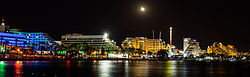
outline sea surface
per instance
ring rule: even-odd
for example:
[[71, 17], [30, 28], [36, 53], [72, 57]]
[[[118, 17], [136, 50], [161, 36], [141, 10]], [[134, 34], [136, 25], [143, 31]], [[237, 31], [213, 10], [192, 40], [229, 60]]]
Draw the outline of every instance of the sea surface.
[[0, 77], [250, 77], [250, 63], [242, 63], [236, 62], [238, 63], [228, 62], [221, 63], [219, 62], [198, 62], [176, 61], [172, 60], [168, 61], [140, 61], [118, 60], [89, 60], [75, 61], [71, 61], [67, 60], [69, 61], [0, 61]]

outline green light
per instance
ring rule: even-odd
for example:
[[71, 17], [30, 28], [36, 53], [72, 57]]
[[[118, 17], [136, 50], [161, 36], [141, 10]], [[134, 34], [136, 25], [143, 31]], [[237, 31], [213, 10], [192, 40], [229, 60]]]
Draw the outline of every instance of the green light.
[[5, 65], [4, 61], [1, 61], [0, 64], [0, 76], [5, 76], [6, 70], [5, 69], [6, 63]]
[[81, 54], [84, 52], [82, 51], [78, 52]]
[[3, 48], [5, 47], [1, 47], [1, 50], [5, 49]]
[[59, 55], [61, 51], [58, 51], [58, 53]]
[[170, 50], [169, 54], [172, 54]]
[[63, 51], [63, 54], [66, 54], [67, 52], [68, 51]]
[[3, 61], [0, 62], [1, 65], [5, 65], [5, 62]]
[[40, 34], [42, 32], [31, 33], [25, 32], [13, 31], [8, 31], [14, 33], [27, 34]]

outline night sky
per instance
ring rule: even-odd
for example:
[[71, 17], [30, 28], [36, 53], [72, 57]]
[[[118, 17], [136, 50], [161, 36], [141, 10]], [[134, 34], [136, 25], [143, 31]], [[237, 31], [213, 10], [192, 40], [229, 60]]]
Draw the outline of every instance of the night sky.
[[[235, 45], [238, 50], [245, 51], [250, 48], [250, 42], [249, 37], [250, 31], [248, 27], [250, 25], [249, 20], [249, 1], [232, 0], [234, 1], [226, 0], [157, 0], [88, 0], [90, 1], [84, 0], [75, 1], [73, 0], [29, 0], [6, 0], [0, 2], [0, 16], [5, 18], [7, 24], [14, 28], [19, 28], [24, 31], [31, 32], [45, 32], [49, 34], [56, 40], [60, 40], [62, 35], [69, 33], [98, 34], [102, 34], [106, 32], [110, 35], [111, 39], [116, 40], [120, 46], [122, 40], [129, 36], [146, 36], [152, 39], [152, 30], [155, 30], [156, 37], [158, 37], [160, 31], [162, 31], [162, 38], [169, 44], [169, 25], [173, 25], [173, 43], [178, 48], [182, 49], [183, 37], [190, 37], [195, 39], [200, 42], [201, 48], [206, 49], [208, 45], [212, 45], [213, 42], [222, 42], [222, 43]], [[145, 6], [146, 10], [142, 15], [139, 10], [140, 6]]]

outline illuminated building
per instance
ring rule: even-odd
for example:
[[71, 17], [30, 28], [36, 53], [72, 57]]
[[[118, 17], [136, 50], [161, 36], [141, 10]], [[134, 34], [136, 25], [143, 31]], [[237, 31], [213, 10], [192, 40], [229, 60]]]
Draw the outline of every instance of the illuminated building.
[[[29, 46], [24, 42], [26, 42], [25, 35], [21, 34], [9, 33], [0, 32], [0, 38], [1, 42], [0, 40], [0, 45], [1, 49], [0, 47], [0, 53], [2, 53], [6, 51], [13, 50], [12, 48], [14, 48], [18, 47], [19, 49], [19, 47], [23, 48], [27, 48]], [[6, 53], [10, 53], [12, 52], [8, 52]]]
[[184, 56], [185, 57], [191, 55], [199, 55], [200, 52], [201, 54], [201, 48], [200, 50], [199, 42], [196, 41], [196, 40], [189, 38], [184, 38], [183, 46]]
[[230, 45], [225, 46], [221, 43], [214, 43], [212, 46], [208, 46], [207, 51], [207, 53], [212, 54], [210, 53], [214, 53], [216, 55], [222, 55], [233, 56], [237, 56], [238, 54], [237, 49], [234, 48], [234, 46]]
[[[55, 45], [55, 44], [52, 38], [49, 37], [48, 34], [40, 32], [33, 33], [27, 32], [21, 32], [21, 29], [10, 29], [9, 26], [5, 25], [4, 20], [3, 18], [2, 21], [2, 22], [0, 26], [0, 33], [1, 31], [0, 35], [2, 40], [1, 39], [1, 43], [8, 41], [8, 44], [6, 45], [15, 45], [17, 44], [17, 46], [25, 46], [26, 49], [28, 45], [32, 45], [35, 49], [35, 51], [40, 51], [42, 49], [47, 50], [51, 50], [50, 46]], [[4, 32], [8, 32], [9, 33], [4, 33]], [[16, 42], [17, 40], [17, 43]]]
[[96, 49], [94, 50], [97, 50], [102, 49], [102, 48], [116, 51], [120, 49], [119, 48], [113, 40], [111, 40], [107, 34], [101, 35], [86, 35], [75, 33], [71, 34], [69, 34], [63, 35], [61, 41], [62, 45], [66, 46], [70, 46], [74, 44], [80, 44], [84, 43], [87, 44], [87, 45], [92, 47]]
[[37, 33], [33, 32], [35, 33], [29, 32], [25, 32], [13, 31], [9, 31], [11, 32], [19, 34], [21, 34], [25, 35], [25, 36], [27, 43], [28, 44], [34, 46], [36, 51], [41, 51], [42, 48], [44, 51], [48, 51], [52, 49], [51, 48], [55, 46], [56, 44], [52, 38], [48, 36], [50, 35], [46, 34], [48, 33], [36, 32]]
[[62, 42], [60, 41], [54, 41], [56, 44], [60, 46], [61, 44], [62, 46]]
[[24, 42], [26, 42], [25, 35], [21, 34], [12, 33], [8, 33], [0, 32], [0, 39], [1, 41], [0, 42], [1, 46], [5, 45], [14, 46], [18, 46], [23, 47], [27, 46], [27, 44], [26, 46]]
[[149, 39], [146, 37], [133, 37], [135, 38], [131, 37], [127, 37], [122, 43], [121, 45], [123, 49], [132, 48], [136, 49], [135, 50], [139, 49], [143, 50], [147, 52], [149, 51], [155, 53], [160, 50], [166, 50], [166, 46], [164, 41], [161, 40], [163, 39]]

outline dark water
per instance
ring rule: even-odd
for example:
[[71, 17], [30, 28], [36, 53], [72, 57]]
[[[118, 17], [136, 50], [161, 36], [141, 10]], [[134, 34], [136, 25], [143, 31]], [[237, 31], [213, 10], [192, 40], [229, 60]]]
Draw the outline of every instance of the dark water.
[[119, 61], [103, 60], [97, 61], [91, 60], [93, 61], [79, 61], [75, 62], [71, 61], [58, 62], [44, 61], [1, 61], [0, 64], [0, 77], [195, 77], [246, 77], [250, 77], [250, 64], [248, 63], [214, 63], [198, 62], [194, 62], [172, 61]]

